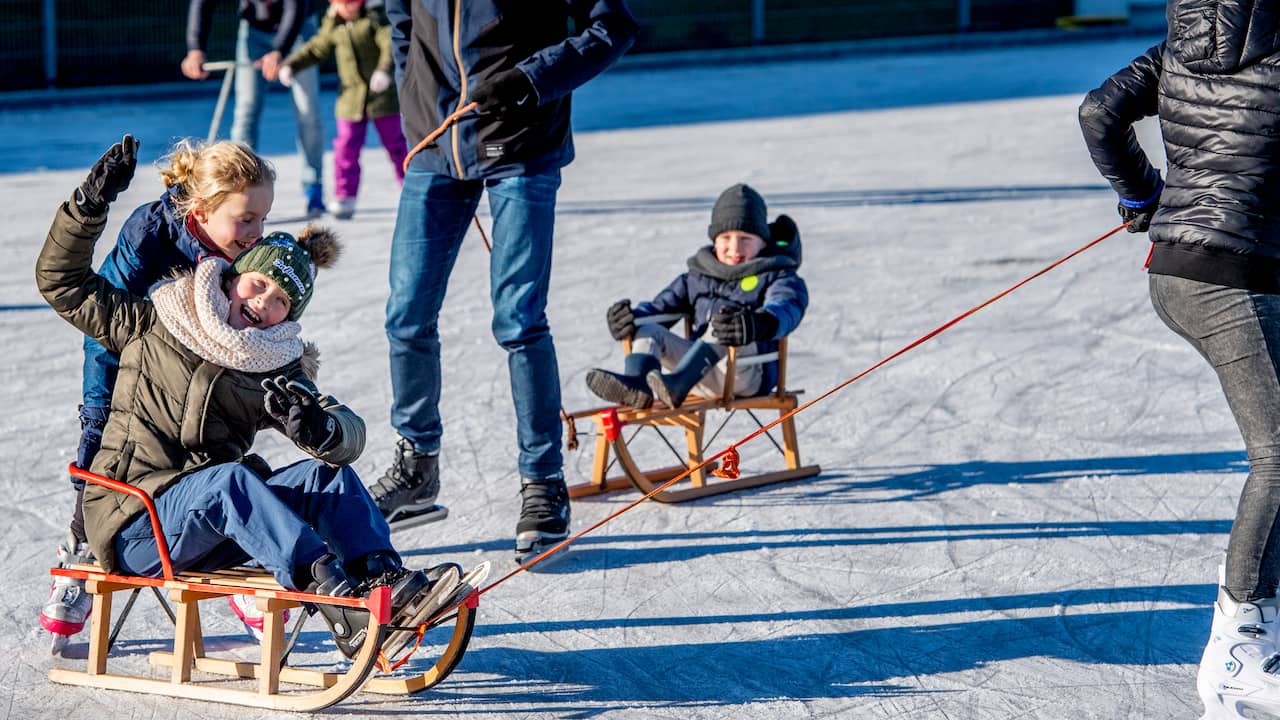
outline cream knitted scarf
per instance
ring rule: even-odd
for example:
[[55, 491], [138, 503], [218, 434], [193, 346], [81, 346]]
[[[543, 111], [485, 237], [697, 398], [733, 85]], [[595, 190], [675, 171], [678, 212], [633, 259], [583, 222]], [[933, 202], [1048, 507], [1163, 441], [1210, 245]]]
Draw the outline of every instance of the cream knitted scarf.
[[238, 330], [227, 324], [231, 301], [222, 289], [221, 280], [229, 264], [222, 259], [210, 257], [199, 264], [193, 273], [185, 273], [175, 278], [158, 282], [150, 289], [150, 297], [162, 324], [180, 343], [204, 360], [219, 366], [252, 373], [270, 372], [302, 357], [304, 344], [299, 335], [301, 328], [297, 322], [286, 321], [265, 329], [251, 327]]

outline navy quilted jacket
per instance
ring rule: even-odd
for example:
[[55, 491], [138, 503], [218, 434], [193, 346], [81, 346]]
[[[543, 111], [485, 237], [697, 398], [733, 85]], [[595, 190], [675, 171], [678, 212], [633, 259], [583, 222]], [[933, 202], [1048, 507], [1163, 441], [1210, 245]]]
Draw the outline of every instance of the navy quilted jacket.
[[405, 135], [412, 147], [436, 129], [447, 116], [470, 102], [470, 95], [499, 73], [517, 67], [526, 74], [536, 92], [538, 105], [527, 112], [500, 116], [472, 113], [457, 123], [431, 146], [413, 157], [412, 166], [461, 179], [497, 178], [537, 174], [566, 166], [573, 158], [570, 119], [570, 93], [617, 61], [633, 42], [638, 28], [623, 0], [386, 0], [386, 12], [392, 24], [392, 48]]

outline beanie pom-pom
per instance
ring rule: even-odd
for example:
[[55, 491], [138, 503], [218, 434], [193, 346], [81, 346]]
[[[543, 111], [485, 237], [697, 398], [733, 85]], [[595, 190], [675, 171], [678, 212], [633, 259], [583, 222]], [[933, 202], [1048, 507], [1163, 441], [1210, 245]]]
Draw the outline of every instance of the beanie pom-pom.
[[336, 233], [331, 229], [313, 224], [308, 224], [297, 236], [297, 244], [310, 253], [312, 261], [317, 268], [323, 269], [333, 267], [341, 253], [342, 245]]

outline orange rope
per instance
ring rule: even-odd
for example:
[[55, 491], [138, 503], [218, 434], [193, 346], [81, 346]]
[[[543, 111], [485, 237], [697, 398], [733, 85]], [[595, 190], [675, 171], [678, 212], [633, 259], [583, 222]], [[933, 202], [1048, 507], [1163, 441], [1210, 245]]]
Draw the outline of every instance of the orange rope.
[[827, 398], [990, 305], [1084, 252], [1126, 227], [1127, 223], [1115, 228], [1087, 243], [1079, 248], [922, 336], [861, 372], [748, 435], [736, 443], [695, 465], [582, 531], [568, 538], [480, 590], [478, 594], [482, 595], [516, 575], [529, 569], [577, 540], [685, 478], [695, 471], [705, 467], [727, 456], [737, 457], [736, 448], [758, 437], [779, 424]]
[[446, 118], [439, 127], [427, 136], [410, 150], [403, 162], [403, 170], [407, 173], [411, 161], [416, 154], [429, 146], [453, 124], [458, 121], [461, 117], [477, 107], [477, 103], [471, 102], [457, 110]]

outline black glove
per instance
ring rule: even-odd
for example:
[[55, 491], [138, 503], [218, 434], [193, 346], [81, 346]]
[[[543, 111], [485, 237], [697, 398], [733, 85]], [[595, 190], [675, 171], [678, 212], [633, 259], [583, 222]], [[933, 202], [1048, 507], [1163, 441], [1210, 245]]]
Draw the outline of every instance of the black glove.
[[1136, 205], [1131, 201], [1121, 199], [1117, 206], [1118, 214], [1127, 224], [1127, 231], [1131, 233], [1141, 233], [1147, 231], [1153, 216], [1158, 208], [1163, 185], [1161, 185], [1154, 195], [1142, 205]]
[[721, 308], [711, 319], [711, 326], [714, 339], [721, 344], [733, 346], [743, 346], [754, 342], [773, 339], [779, 328], [779, 321], [770, 313], [763, 311], [755, 311], [745, 308], [726, 307]]
[[113, 145], [99, 158], [84, 181], [75, 193], [75, 201], [82, 214], [86, 217], [101, 217], [106, 211], [108, 204], [116, 200], [119, 193], [128, 188], [136, 168], [139, 142], [127, 133], [120, 142]]
[[529, 109], [537, 105], [536, 91], [527, 75], [516, 67], [495, 75], [488, 83], [477, 88], [470, 98], [476, 102], [480, 111], [499, 115]]
[[264, 401], [266, 410], [284, 429], [286, 435], [299, 446], [318, 452], [328, 449], [337, 444], [340, 434], [335, 420], [321, 408], [317, 394], [314, 389], [298, 381], [290, 381], [282, 375], [262, 381], [261, 385], [265, 392]]
[[607, 322], [611, 336], [616, 340], [622, 340], [632, 338], [636, 332], [635, 317], [632, 311], [629, 299], [623, 299], [610, 306], [606, 316]]

